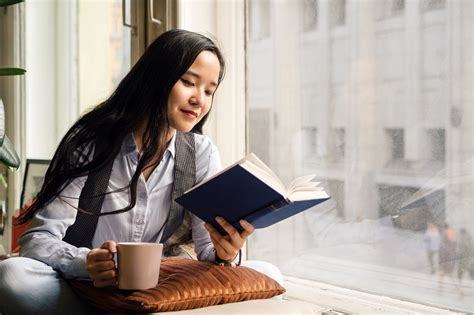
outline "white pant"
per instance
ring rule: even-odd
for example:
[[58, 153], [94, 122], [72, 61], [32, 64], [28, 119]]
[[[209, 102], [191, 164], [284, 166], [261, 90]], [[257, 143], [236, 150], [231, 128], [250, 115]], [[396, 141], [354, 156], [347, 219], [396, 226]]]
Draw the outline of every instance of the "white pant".
[[242, 261], [241, 265], [244, 266], [251, 268], [264, 274], [270, 277], [275, 280], [282, 286], [284, 286], [284, 282], [282, 274], [278, 267], [270, 263], [262, 261], [258, 261], [251, 260], [247, 261]]
[[82, 303], [59, 273], [54, 270], [49, 266], [37, 260], [21, 257], [16, 257], [5, 260], [0, 263], [0, 314], [4, 315], [17, 314], [99, 314], [97, 310]]

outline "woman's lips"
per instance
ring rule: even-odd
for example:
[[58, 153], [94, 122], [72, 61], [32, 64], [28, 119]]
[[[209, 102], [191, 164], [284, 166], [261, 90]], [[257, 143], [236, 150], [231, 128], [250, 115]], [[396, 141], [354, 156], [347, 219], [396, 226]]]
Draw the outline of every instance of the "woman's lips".
[[197, 113], [193, 111], [189, 111], [181, 109], [182, 112], [187, 115], [191, 117], [196, 118], [198, 117], [198, 114]]

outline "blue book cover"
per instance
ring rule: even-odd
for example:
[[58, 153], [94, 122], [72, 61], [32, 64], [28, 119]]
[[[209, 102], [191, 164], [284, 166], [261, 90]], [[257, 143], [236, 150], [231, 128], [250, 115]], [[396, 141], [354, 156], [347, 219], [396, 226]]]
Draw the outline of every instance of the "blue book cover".
[[[211, 224], [223, 234], [226, 234], [215, 220], [215, 216], [221, 216], [240, 231], [242, 230], [238, 220], [245, 219], [256, 228], [263, 228], [283, 220], [329, 199], [328, 195], [314, 183], [310, 181], [313, 177], [306, 177], [293, 187], [299, 200], [292, 200], [292, 195], [285, 194], [284, 188], [278, 178], [272, 180], [276, 175], [252, 153], [245, 158], [206, 181], [196, 186], [179, 197], [175, 201], [204, 221]], [[311, 197], [305, 201], [304, 197]]]
[[244, 218], [246, 220], [252, 224], [256, 228], [264, 228], [297, 214], [301, 212], [317, 205], [329, 199], [329, 197], [325, 198], [300, 201], [288, 202], [282, 204], [278, 207], [270, 206], [253, 213]]

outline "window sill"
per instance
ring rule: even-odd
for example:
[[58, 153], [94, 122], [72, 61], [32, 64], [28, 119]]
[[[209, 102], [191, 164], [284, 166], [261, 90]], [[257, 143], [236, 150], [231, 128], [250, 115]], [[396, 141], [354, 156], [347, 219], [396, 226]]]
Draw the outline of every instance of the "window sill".
[[292, 301], [303, 301], [311, 303], [318, 309], [332, 310], [352, 314], [411, 314], [415, 313], [428, 314], [461, 314], [456, 312], [415, 303], [399, 300], [384, 296], [380, 296], [363, 292], [347, 289], [323, 283], [293, 277], [285, 276], [285, 287], [287, 291], [285, 294], [284, 299]]

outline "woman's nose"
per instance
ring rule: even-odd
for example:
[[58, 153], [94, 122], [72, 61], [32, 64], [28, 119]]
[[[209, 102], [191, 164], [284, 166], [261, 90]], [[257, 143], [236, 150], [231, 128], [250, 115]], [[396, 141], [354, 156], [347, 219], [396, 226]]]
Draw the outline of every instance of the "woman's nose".
[[203, 105], [205, 100], [204, 91], [201, 91], [197, 90], [194, 94], [191, 99], [191, 103], [192, 105], [201, 106]]

